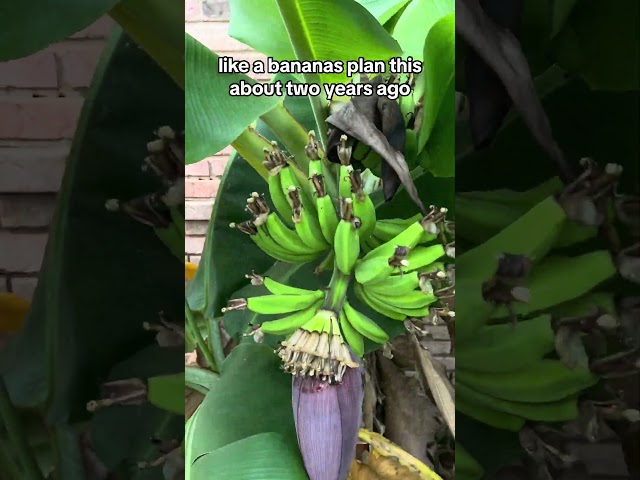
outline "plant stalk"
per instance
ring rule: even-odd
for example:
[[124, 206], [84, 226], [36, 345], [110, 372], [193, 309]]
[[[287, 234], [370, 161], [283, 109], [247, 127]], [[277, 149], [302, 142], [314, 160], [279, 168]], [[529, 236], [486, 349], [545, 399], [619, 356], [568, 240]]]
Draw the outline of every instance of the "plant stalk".
[[262, 164], [264, 157], [264, 148], [271, 149], [271, 143], [264, 137], [257, 132], [253, 127], [249, 126], [230, 144], [237, 152], [241, 156], [249, 163], [252, 168], [258, 172], [263, 179], [267, 180], [268, 176], [267, 170]]
[[211, 352], [212, 350], [214, 360], [217, 367], [217, 371], [220, 372], [225, 358], [223, 346], [220, 331], [220, 327], [218, 319], [214, 318], [208, 322], [209, 324], [209, 345]]
[[196, 341], [196, 345], [200, 348], [210, 368], [214, 371], [219, 371], [219, 365], [216, 364], [214, 357], [208, 345], [203, 338], [194, 316], [185, 297], [185, 313], [187, 324], [192, 331], [192, 333]]
[[[295, 54], [297, 59], [302, 60], [315, 60], [313, 50], [306, 35], [305, 22], [304, 17], [299, 9], [299, 4], [290, 0], [276, 0], [277, 5], [281, 15]], [[317, 129], [318, 139], [325, 152], [327, 145], [326, 124], [326, 111], [323, 101], [324, 95], [316, 96], [309, 95], [309, 99], [311, 104]], [[322, 83], [319, 74], [303, 74], [304, 81], [308, 84], [316, 84], [322, 87]]]
[[0, 419], [4, 425], [11, 441], [15, 448], [18, 459], [24, 470], [24, 480], [44, 480], [42, 473], [32, 452], [19, 420], [18, 414], [12, 402], [3, 377], [0, 375]]

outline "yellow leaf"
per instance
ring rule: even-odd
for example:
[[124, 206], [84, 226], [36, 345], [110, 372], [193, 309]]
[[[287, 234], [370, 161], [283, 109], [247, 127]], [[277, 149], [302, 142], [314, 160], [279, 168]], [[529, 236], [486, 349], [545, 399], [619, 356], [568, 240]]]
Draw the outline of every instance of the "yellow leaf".
[[30, 307], [30, 302], [13, 294], [7, 293], [0, 293], [0, 332], [15, 332], [19, 330], [25, 319]]
[[194, 278], [198, 267], [194, 264], [189, 262], [185, 262], [185, 280], [190, 280]]

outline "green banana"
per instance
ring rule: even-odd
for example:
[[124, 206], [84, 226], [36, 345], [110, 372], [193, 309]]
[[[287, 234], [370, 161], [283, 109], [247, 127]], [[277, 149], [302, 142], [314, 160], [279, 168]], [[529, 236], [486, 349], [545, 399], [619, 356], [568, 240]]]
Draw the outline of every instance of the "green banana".
[[344, 165], [340, 165], [339, 170], [339, 177], [338, 181], [339, 193], [340, 197], [346, 198], [350, 198], [352, 193], [351, 189], [352, 189], [351, 183], [350, 176], [353, 171], [353, 167], [350, 165], [346, 166]]
[[500, 254], [507, 253], [527, 256], [535, 261], [540, 261], [548, 252], [556, 240], [561, 229], [567, 223], [567, 217], [565, 212], [554, 197], [548, 197], [535, 206], [513, 223], [485, 242], [460, 256], [456, 262], [456, 268], [467, 272], [483, 280], [490, 278], [494, 274], [497, 263], [497, 259]]
[[348, 198], [344, 198], [342, 206], [342, 217], [336, 229], [334, 240], [335, 261], [338, 268], [341, 272], [347, 275], [351, 274], [360, 252], [360, 245], [358, 231], [359, 227], [353, 215], [352, 199]]
[[551, 315], [542, 315], [533, 319], [519, 322], [515, 328], [510, 324], [491, 325], [480, 328], [474, 335], [472, 342], [467, 343], [456, 351], [456, 366], [469, 371], [490, 372], [497, 373], [518, 371], [540, 360], [545, 356], [555, 351], [555, 336], [551, 326]]
[[314, 293], [314, 291], [290, 286], [276, 281], [269, 277], [262, 277], [263, 284], [268, 291], [273, 294], [278, 295], [298, 295]]
[[463, 383], [476, 390], [495, 397], [510, 401], [519, 402], [543, 403], [557, 401], [579, 392], [597, 383], [598, 377], [585, 368], [568, 369], [560, 360], [544, 359], [532, 365], [514, 372], [474, 372], [458, 367], [456, 374], [456, 383]]
[[322, 304], [322, 300], [318, 300], [309, 307], [305, 309], [296, 312], [290, 315], [280, 319], [264, 322], [261, 325], [261, 329], [264, 333], [276, 335], [286, 335], [290, 334], [307, 323], [315, 314], [317, 310]]
[[269, 295], [253, 297], [247, 299], [247, 308], [255, 313], [264, 314], [282, 314], [295, 312], [309, 307], [319, 300], [324, 298], [325, 293], [320, 290], [310, 293], [295, 295]]
[[390, 310], [399, 314], [414, 318], [421, 318], [427, 316], [429, 312], [429, 305], [435, 301], [436, 297], [432, 295], [426, 295], [421, 292], [415, 292], [416, 296], [410, 295], [407, 304], [403, 304], [402, 297], [384, 297], [365, 291], [365, 293], [369, 299], [373, 304], [379, 305], [386, 305], [385, 312]]
[[354, 286], [354, 292], [361, 301], [366, 304], [379, 313], [383, 315], [392, 319], [399, 320], [405, 320], [407, 317], [407, 315], [399, 313], [393, 310], [388, 306], [372, 297], [366, 292], [364, 290], [361, 284], [357, 283]]
[[482, 293], [482, 287], [481, 283], [474, 279], [467, 279], [463, 280], [456, 280], [456, 309], [455, 313], [456, 323], [455, 327], [456, 331], [456, 344], [461, 345], [468, 341], [472, 341], [478, 330], [488, 322], [495, 308], [492, 304], [484, 300]]
[[316, 216], [315, 203], [305, 188], [303, 188], [297, 178], [295, 173], [292, 169], [297, 167], [287, 165], [281, 169], [280, 176], [282, 192], [289, 198], [289, 203], [295, 211], [295, 206], [292, 202], [290, 195], [291, 187], [295, 187], [297, 191], [302, 204], [304, 208], [312, 212]]
[[307, 254], [303, 255], [295, 253], [279, 244], [262, 228], [258, 229], [252, 221], [247, 221], [239, 224], [233, 223], [229, 224], [231, 228], [236, 228], [242, 232], [249, 235], [252, 241], [262, 250], [270, 256], [280, 261], [287, 263], [306, 263], [317, 258], [317, 254]]
[[[467, 401], [464, 396], [460, 395], [455, 398], [455, 406], [456, 410], [461, 412], [466, 415], [490, 426], [499, 429], [515, 432], [520, 431], [527, 421], [523, 417], [515, 415], [489, 408]], [[458, 381], [456, 378], [456, 386]]]
[[484, 470], [480, 464], [464, 449], [460, 442], [456, 442], [455, 449], [455, 476], [456, 480], [479, 480], [483, 478], [484, 474]]
[[[418, 247], [414, 250], [409, 252], [408, 256], [401, 263], [400, 267], [391, 263], [390, 258], [379, 255], [367, 258], [377, 250], [373, 250], [368, 254], [356, 265], [355, 272], [356, 280], [363, 285], [385, 282], [389, 276], [400, 269], [403, 272], [411, 272], [427, 266], [444, 256], [445, 252], [444, 248], [440, 243], [426, 247]], [[395, 249], [390, 256], [392, 258]]]
[[343, 305], [343, 312], [348, 323], [361, 335], [379, 344], [383, 344], [389, 340], [388, 334], [371, 319], [351, 306], [349, 302], [346, 299]]
[[[517, 303], [512, 306], [514, 313], [521, 315], [527, 315], [533, 312], [541, 311], [561, 303], [576, 299], [587, 293], [603, 282], [616, 275], [617, 269], [610, 253], [604, 250], [600, 250], [574, 257], [548, 257], [534, 268], [526, 284], [529, 291], [529, 301], [525, 303]], [[492, 318], [502, 318], [509, 315], [509, 311], [504, 307], [500, 307], [493, 313]]]
[[291, 219], [292, 209], [287, 196], [282, 188], [279, 172], [273, 176], [270, 172], [268, 179], [268, 187], [271, 200], [275, 208], [286, 224], [293, 227], [293, 222]]
[[310, 247], [305, 243], [302, 240], [296, 229], [296, 231], [289, 229], [275, 212], [273, 212], [268, 215], [265, 225], [257, 227], [259, 229], [266, 227], [268, 233], [276, 242], [282, 246], [286, 246], [291, 252], [302, 255], [311, 255], [315, 254], [319, 251]]
[[336, 230], [339, 222], [339, 218], [337, 214], [331, 198], [328, 194], [323, 196], [317, 196], [316, 203], [318, 214], [318, 219], [322, 235], [329, 244], [333, 244]]
[[317, 252], [325, 251], [330, 245], [325, 240], [320, 226], [316, 217], [314, 217], [312, 212], [308, 212], [303, 206], [296, 211], [294, 211], [293, 219], [295, 226], [296, 232], [305, 245]]
[[361, 225], [359, 235], [361, 240], [371, 236], [376, 224], [376, 214], [375, 207], [369, 195], [364, 191], [359, 170], [354, 170], [351, 174], [351, 189], [352, 193], [350, 197], [352, 201], [354, 215], [360, 220]]
[[400, 275], [391, 275], [383, 282], [370, 284], [366, 284], [365, 289], [368, 292], [385, 295], [391, 297], [395, 297], [404, 295], [418, 288], [419, 286], [419, 277], [417, 272], [411, 272]]
[[456, 389], [457, 399], [463, 397], [467, 403], [474, 404], [486, 409], [490, 409], [524, 418], [528, 420], [542, 422], [559, 422], [572, 420], [578, 417], [578, 398], [576, 394], [553, 402], [545, 403], [513, 402], [500, 399], [475, 390], [464, 384], [463, 382], [456, 381]]
[[356, 330], [348, 320], [344, 311], [344, 310], [340, 312], [339, 318], [340, 326], [343, 335], [346, 341], [356, 355], [361, 359], [364, 355], [364, 339], [362, 335]]
[[582, 316], [592, 314], [596, 308], [600, 309], [605, 313], [617, 317], [618, 314], [614, 294], [609, 292], [590, 292], [574, 300], [550, 307], [550, 312], [556, 316], [561, 317]]
[[425, 294], [419, 290], [413, 290], [401, 296], [392, 296], [384, 294], [368, 291], [365, 285], [364, 289], [370, 296], [388, 304], [393, 308], [412, 309], [421, 309], [437, 301], [437, 298], [431, 294]]

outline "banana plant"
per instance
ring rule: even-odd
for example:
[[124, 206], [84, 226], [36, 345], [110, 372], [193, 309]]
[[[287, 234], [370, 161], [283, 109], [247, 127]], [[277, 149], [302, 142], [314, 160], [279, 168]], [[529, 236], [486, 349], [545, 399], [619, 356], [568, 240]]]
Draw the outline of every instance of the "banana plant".
[[[540, 424], [557, 431], [567, 422], [605, 421], [615, 425], [624, 452], [630, 452], [632, 427], [625, 415], [639, 407], [627, 391], [636, 389], [635, 382], [626, 382], [622, 395], [611, 395], [611, 384], [636, 372], [629, 362], [637, 356], [637, 336], [628, 321], [637, 299], [628, 297], [636, 281], [627, 268], [638, 231], [628, 214], [638, 200], [636, 121], [629, 123], [638, 95], [637, 69], [628, 69], [624, 40], [638, 27], [637, 7], [631, 8], [629, 16], [595, 2], [514, 2], [509, 5], [491, 2], [456, 1], [457, 38], [456, 93], [461, 101], [456, 126], [456, 208], [458, 232], [456, 338], [456, 418], [459, 431], [456, 446], [456, 478], [475, 480], [491, 478], [507, 466], [511, 475], [525, 469], [512, 465], [527, 458], [526, 445], [553, 446], [562, 454], [564, 446], [541, 433]], [[485, 28], [485, 35], [474, 35], [474, 27], [490, 19], [503, 27], [500, 33]], [[554, 455], [535, 458], [536, 467], [561, 476], [553, 467]], [[593, 403], [611, 408], [613, 415], [605, 416]], [[629, 473], [634, 476], [632, 456], [626, 453]], [[602, 33], [600, 47], [594, 45], [595, 32]]]
[[[227, 477], [262, 476], [278, 467], [278, 478], [345, 478], [353, 455], [348, 443], [356, 440], [360, 403], [352, 372], [364, 356], [405, 331], [401, 318], [429, 315], [429, 305], [438, 299], [420, 291], [418, 271], [445, 266], [433, 262], [454, 253], [438, 243], [442, 226], [453, 219], [453, 129], [453, 58], [454, 22], [452, 1], [435, 2], [436, 10], [419, 1], [366, 2], [326, 0], [292, 2], [232, 0], [230, 35], [276, 60], [353, 60], [359, 57], [387, 61], [394, 57], [428, 59], [423, 73], [408, 80], [414, 87], [410, 96], [397, 101], [380, 98], [338, 98], [329, 105], [325, 97], [232, 97], [227, 94], [230, 84], [253, 81], [245, 75], [216, 73], [217, 55], [185, 34], [187, 128], [186, 163], [197, 162], [229, 145], [235, 149], [222, 180], [207, 233], [204, 252], [196, 275], [187, 287], [187, 315], [193, 315], [193, 341], [213, 362], [220, 379], [211, 383], [203, 402], [188, 423], [185, 444], [185, 469], [190, 478], [203, 478], [223, 471]], [[343, 461], [332, 456], [332, 447], [312, 459], [308, 453], [321, 438], [300, 436], [311, 418], [305, 412], [305, 384], [291, 380], [291, 373], [304, 366], [287, 360], [290, 354], [282, 338], [292, 345], [310, 332], [320, 342], [337, 342], [330, 360], [338, 369], [328, 375], [345, 389], [327, 388], [320, 401], [340, 402], [340, 391], [350, 391], [356, 398], [345, 411], [342, 431], [328, 431], [325, 435], [342, 437]], [[376, 265], [354, 266], [381, 245], [381, 259], [394, 255], [387, 242], [406, 231], [403, 237], [416, 254], [407, 261], [416, 267], [401, 280], [398, 269], [390, 266], [387, 274], [407, 292], [403, 301], [414, 302], [402, 314], [380, 306], [387, 293], [366, 272]], [[273, 82], [338, 83], [346, 80], [342, 74], [295, 75], [277, 74]], [[219, 336], [219, 325], [240, 344], [225, 360]], [[292, 409], [292, 397], [299, 395], [301, 408]], [[204, 334], [198, 335], [197, 318], [203, 319]], [[388, 76], [359, 81], [389, 82]], [[219, 424], [214, 436], [206, 425]], [[337, 405], [329, 410], [333, 416], [341, 412]], [[429, 13], [426, 27], [419, 15]], [[383, 110], [382, 121], [374, 118]]]
[[[94, 467], [127, 478], [163, 478], [162, 451], [150, 438], [180, 443], [184, 426], [183, 343], [168, 342], [165, 334], [160, 344], [151, 332], [164, 324], [180, 325], [183, 258], [184, 230], [183, 196], [179, 178], [184, 165], [179, 143], [184, 123], [182, 5], [172, 2], [162, 6], [147, 1], [130, 0], [61, 5], [33, 4], [40, 14], [15, 3], [2, 11], [0, 61], [26, 56], [84, 29], [107, 13], [125, 28], [115, 25], [87, 95], [67, 163], [36, 292], [22, 328], [13, 334], [0, 353], [1, 395], [0, 433], [3, 439], [2, 470], [7, 479], [86, 478], [90, 475], [82, 456], [91, 451]], [[135, 466], [147, 463], [148, 470]]]

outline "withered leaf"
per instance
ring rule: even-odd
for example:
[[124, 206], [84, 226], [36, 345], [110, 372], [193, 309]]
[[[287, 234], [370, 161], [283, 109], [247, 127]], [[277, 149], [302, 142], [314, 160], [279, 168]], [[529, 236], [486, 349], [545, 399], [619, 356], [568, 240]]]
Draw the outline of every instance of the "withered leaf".
[[341, 109], [327, 118], [328, 123], [340, 129], [350, 136], [369, 146], [381, 156], [393, 169], [396, 172], [411, 198], [426, 216], [427, 211], [419, 196], [411, 175], [406, 161], [402, 153], [393, 148], [383, 133], [377, 129], [373, 122], [358, 110], [352, 103], [349, 103]]

